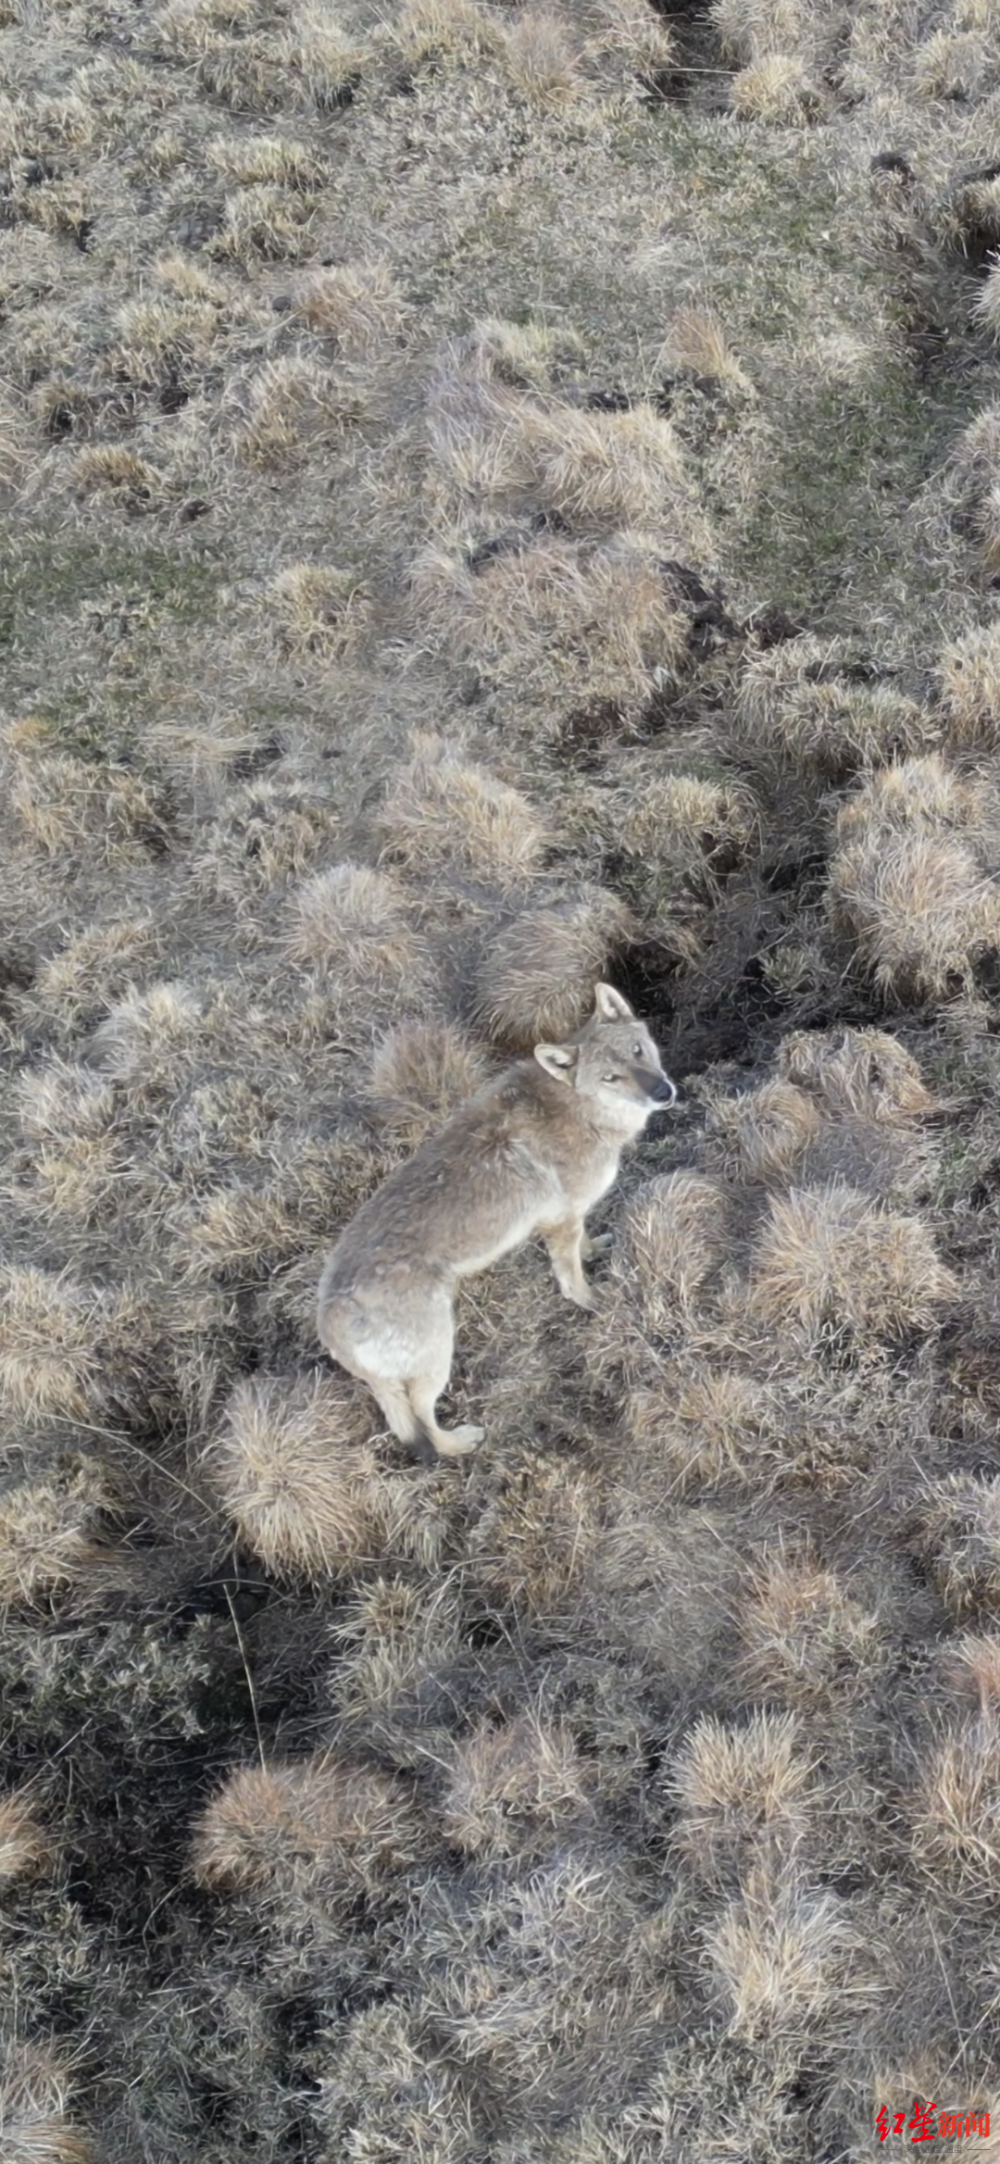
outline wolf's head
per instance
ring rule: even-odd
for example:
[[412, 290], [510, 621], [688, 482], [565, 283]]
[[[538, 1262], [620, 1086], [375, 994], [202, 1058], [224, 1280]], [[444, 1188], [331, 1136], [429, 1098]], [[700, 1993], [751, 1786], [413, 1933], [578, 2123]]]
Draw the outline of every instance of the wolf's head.
[[638, 1134], [654, 1110], [670, 1108], [677, 1099], [676, 1087], [664, 1072], [655, 1042], [645, 1025], [637, 1019], [627, 1000], [610, 985], [602, 983], [596, 987], [594, 1012], [582, 1029], [567, 1044], [540, 1044], [534, 1048], [534, 1057], [549, 1075], [594, 1103], [595, 1110], [606, 1124], [628, 1134]]

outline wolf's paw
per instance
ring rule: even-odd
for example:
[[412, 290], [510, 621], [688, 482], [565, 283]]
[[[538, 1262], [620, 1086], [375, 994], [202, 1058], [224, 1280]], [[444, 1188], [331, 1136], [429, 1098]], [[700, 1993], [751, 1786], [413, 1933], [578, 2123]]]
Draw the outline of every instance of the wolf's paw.
[[485, 1428], [467, 1423], [452, 1430], [441, 1431], [435, 1442], [435, 1447], [439, 1456], [451, 1458], [470, 1454], [485, 1437]]

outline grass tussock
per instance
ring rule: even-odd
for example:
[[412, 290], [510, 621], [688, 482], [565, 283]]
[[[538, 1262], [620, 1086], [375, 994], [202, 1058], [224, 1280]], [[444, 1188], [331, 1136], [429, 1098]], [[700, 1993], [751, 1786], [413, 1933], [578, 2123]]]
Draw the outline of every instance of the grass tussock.
[[726, 1905], [718, 1921], [705, 1930], [705, 1949], [725, 1994], [733, 2033], [748, 2038], [798, 2036], [844, 2000], [847, 1964], [860, 1943], [836, 1896], [788, 1875], [760, 1868], [750, 1874], [739, 1898]]
[[601, 1345], [596, 1357], [620, 1358], [631, 1334], [653, 1348], [671, 1343], [680, 1317], [689, 1314], [730, 1247], [729, 1210], [725, 1191], [717, 1179], [686, 1169], [656, 1177], [639, 1188], [623, 1218], [613, 1258], [610, 1300], [598, 1324]]
[[1000, 1726], [994, 1708], [945, 1736], [929, 1751], [923, 1777], [914, 1788], [911, 1803], [915, 1857], [924, 1873], [970, 1895], [981, 1897], [995, 1886], [1000, 1865], [1000, 1839], [997, 1832], [1000, 1797]]
[[745, 1726], [736, 1728], [709, 1715], [700, 1715], [674, 1765], [670, 1786], [681, 1812], [675, 1834], [678, 1847], [703, 1879], [721, 1885], [755, 1864], [789, 1864], [808, 1831], [811, 1810], [818, 1794], [816, 1774], [795, 1715], [755, 1711]]
[[100, 1403], [106, 1386], [101, 1353], [108, 1308], [94, 1292], [67, 1273], [56, 1274], [29, 1267], [6, 1266], [0, 1274], [0, 1400], [14, 1417], [33, 1424], [60, 1417], [85, 1420]]
[[385, 259], [332, 264], [304, 274], [296, 286], [293, 303], [295, 314], [313, 331], [321, 333], [333, 342], [334, 350], [352, 361], [362, 361], [402, 343], [409, 312], [404, 295]]
[[765, 1327], [790, 1331], [813, 1343], [826, 1333], [845, 1333], [860, 1347], [935, 1328], [960, 1289], [954, 1275], [940, 1259], [927, 1226], [918, 1218], [887, 1211], [845, 1184], [834, 1182], [822, 1187], [800, 1189], [773, 1198], [750, 1258], [749, 1310]]
[[229, 1402], [221, 1429], [207, 1456], [207, 1465], [214, 1488], [241, 1541], [272, 1571], [283, 1577], [327, 1577], [341, 1574], [394, 1548], [432, 1563], [440, 1553], [445, 1524], [434, 1503], [434, 1490], [381, 1471], [369, 1439], [372, 1421], [359, 1393], [344, 1380], [322, 1377], [310, 1385], [288, 1385], [270, 1377], [239, 1383]]
[[626, 939], [630, 915], [616, 897], [599, 888], [541, 909], [523, 909], [499, 932], [487, 934], [475, 976], [476, 1020], [493, 1043], [517, 1051], [527, 1051], [540, 1042], [562, 1041], [583, 1025], [593, 1008], [594, 985], [605, 977], [613, 951]]
[[879, 1123], [905, 1122], [939, 1110], [940, 1100], [926, 1085], [915, 1057], [889, 1032], [871, 1028], [847, 1029], [823, 1032], [793, 1032], [782, 1039], [775, 1058], [779, 1074], [800, 1089], [816, 1096], [825, 1111], [834, 1117], [853, 1116]]
[[736, 723], [742, 737], [756, 753], [768, 753], [796, 769], [804, 769], [830, 780], [838, 780], [865, 766], [880, 765], [930, 750], [940, 737], [935, 715], [901, 692], [891, 681], [865, 681], [848, 641], [824, 640], [810, 633], [782, 643], [754, 657], [741, 679], [736, 705]]
[[0, 1490], [0, 1609], [21, 1606], [44, 1606], [52, 1597], [68, 1589], [85, 1586], [98, 1567], [112, 1558], [107, 1539], [101, 1537], [102, 1515], [110, 1503], [108, 1483], [101, 1469], [87, 1460], [56, 1474], [18, 1481]]
[[788, 1177], [822, 1127], [822, 1115], [815, 1099], [789, 1081], [777, 1077], [733, 1098], [725, 1098], [711, 1105], [706, 1125], [711, 1160], [717, 1159], [724, 1177], [744, 1181]]
[[920, 1513], [922, 1535], [938, 1590], [950, 1614], [959, 1622], [1000, 1608], [1000, 1481], [959, 1472], [931, 1485]]
[[506, 886], [520, 883], [541, 867], [549, 841], [548, 826], [524, 796], [474, 762], [462, 758], [445, 743], [433, 738], [418, 740], [412, 760], [398, 769], [378, 809], [376, 821], [384, 862], [423, 877], [441, 867]]
[[831, 925], [883, 993], [938, 1000], [971, 984], [976, 961], [1000, 938], [1000, 902], [986, 867], [989, 851], [982, 834], [985, 811], [982, 793], [950, 772], [936, 753], [924, 759], [905, 761], [874, 774], [837, 815], [827, 899]]
[[370, 618], [369, 598], [365, 589], [352, 573], [314, 563], [300, 562], [286, 566], [273, 581], [270, 596], [281, 650], [289, 655], [314, 655], [333, 660], [343, 660], [355, 651], [366, 635]]
[[741, 1616], [744, 1673], [751, 1688], [765, 1698], [801, 1713], [821, 1712], [846, 1697], [854, 1699], [864, 1694], [869, 1670], [878, 1665], [880, 1618], [855, 1599], [838, 1575], [806, 1553], [779, 1553], [762, 1565], [745, 1600]]
[[292, 962], [323, 967], [346, 987], [375, 995], [408, 993], [414, 1003], [426, 995], [431, 975], [427, 947], [414, 929], [405, 891], [391, 872], [343, 862], [317, 874], [293, 891], [288, 900], [285, 951]]
[[988, 626], [951, 643], [942, 653], [940, 664], [941, 699], [947, 716], [950, 746], [955, 749], [987, 753], [995, 751], [1000, 740], [1000, 627]]
[[30, 1792], [14, 1790], [0, 1796], [0, 1885], [7, 1885], [43, 1873], [53, 1860], [54, 1848], [51, 1834], [39, 1815], [36, 1803]]
[[456, 1746], [443, 1805], [445, 1832], [450, 1843], [467, 1855], [495, 1858], [523, 1852], [532, 1831], [566, 1827], [587, 1814], [589, 1800], [585, 1768], [567, 1726], [530, 1713], [497, 1727], [484, 1723]]
[[80, 2124], [69, 2116], [80, 2084], [78, 2075], [54, 2046], [35, 2044], [11, 2044], [0, 2061], [0, 2127], [9, 2164], [99, 2164], [99, 2152]]
[[364, 1095], [382, 1132], [408, 1149], [417, 1147], [427, 1134], [437, 1128], [487, 1081], [489, 1069], [478, 1045], [456, 1023], [408, 1021], [387, 1032], [377, 1043], [362, 1085]]
[[319, 1753], [302, 1761], [237, 1768], [207, 1806], [196, 1824], [192, 1844], [192, 1870], [199, 1884], [225, 1893], [279, 1893], [293, 1890], [298, 1879], [319, 1876], [354, 1896], [376, 1891], [380, 1880], [411, 1867], [424, 1846], [424, 1835], [410, 1799], [400, 1785], [381, 1773]]

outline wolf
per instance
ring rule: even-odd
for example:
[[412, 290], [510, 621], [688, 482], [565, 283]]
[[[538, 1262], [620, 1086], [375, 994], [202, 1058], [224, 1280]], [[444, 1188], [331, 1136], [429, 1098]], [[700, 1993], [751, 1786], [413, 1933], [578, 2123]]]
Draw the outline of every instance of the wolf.
[[436, 1402], [448, 1384], [453, 1356], [455, 1291], [460, 1280], [482, 1271], [539, 1232], [547, 1247], [558, 1284], [565, 1297], [587, 1310], [596, 1306], [582, 1263], [612, 1243], [586, 1235], [585, 1217], [616, 1179], [623, 1148], [641, 1132], [653, 1111], [674, 1105], [677, 1093], [648, 1030], [615, 987], [597, 984], [593, 1014], [565, 1044], [542, 1043], [473, 1096], [370, 1196], [345, 1227], [323, 1270], [318, 1293], [318, 1335], [327, 1352], [371, 1389], [394, 1436], [430, 1457], [456, 1458], [470, 1453], [485, 1436], [478, 1425], [443, 1429], [436, 1418]]

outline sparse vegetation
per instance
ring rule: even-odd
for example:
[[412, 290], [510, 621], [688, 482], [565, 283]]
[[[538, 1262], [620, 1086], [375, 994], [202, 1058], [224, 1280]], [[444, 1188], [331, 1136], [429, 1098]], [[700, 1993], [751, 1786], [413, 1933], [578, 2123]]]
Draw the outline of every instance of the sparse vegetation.
[[[23, 2164], [662, 2164], [666, 2157], [772, 2164], [880, 2155], [875, 2118], [935, 2097], [949, 2156], [960, 2114], [995, 2109], [1000, 2046], [1000, 1475], [996, 1276], [1000, 1254], [1000, 225], [998, 0], [676, 0], [60, 0], [0, 0], [0, 1062], [0, 2152]], [[462, 1288], [452, 1393], [488, 1430], [465, 1465], [413, 1464], [314, 1336], [317, 1279], [335, 1233], [380, 1178], [508, 1060], [576, 1029], [603, 977], [630, 994], [682, 1092], [676, 1116], [651, 1124], [593, 1223], [595, 1315], [571, 1309], [530, 1247]]]

